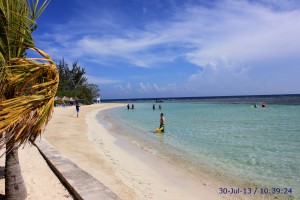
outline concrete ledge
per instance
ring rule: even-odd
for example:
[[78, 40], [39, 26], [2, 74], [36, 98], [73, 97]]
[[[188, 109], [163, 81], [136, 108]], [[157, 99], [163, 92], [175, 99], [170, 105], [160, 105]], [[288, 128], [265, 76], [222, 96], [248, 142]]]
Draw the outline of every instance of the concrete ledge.
[[36, 140], [35, 145], [38, 149], [51, 168], [56, 174], [61, 181], [70, 192], [74, 195], [76, 199], [85, 200], [120, 200], [120, 198], [108, 188], [96, 179], [86, 172], [84, 171], [75, 164], [65, 157], [59, 154], [54, 148], [43, 138]]

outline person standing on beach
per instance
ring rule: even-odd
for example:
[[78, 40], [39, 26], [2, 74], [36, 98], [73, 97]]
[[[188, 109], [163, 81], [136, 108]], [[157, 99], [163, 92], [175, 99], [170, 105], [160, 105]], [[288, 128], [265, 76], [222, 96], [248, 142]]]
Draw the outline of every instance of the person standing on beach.
[[76, 101], [76, 106], [75, 104], [76, 108], [77, 116], [78, 117], [80, 109], [79, 111], [79, 108], [80, 106], [78, 101]]
[[127, 105], [127, 109], [129, 110], [130, 109], [130, 105], [128, 103]]
[[155, 110], [155, 104], [153, 104], [153, 110]]
[[134, 104], [132, 104], [132, 109], [134, 109]]

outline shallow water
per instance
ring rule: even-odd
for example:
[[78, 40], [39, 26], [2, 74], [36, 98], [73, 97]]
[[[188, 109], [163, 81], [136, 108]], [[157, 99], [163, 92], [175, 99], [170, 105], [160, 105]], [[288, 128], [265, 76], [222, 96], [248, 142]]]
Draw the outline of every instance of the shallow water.
[[[300, 197], [299, 187], [300, 181], [300, 105], [271, 105], [266, 108], [251, 108], [251, 104], [213, 103], [185, 102], [161, 103], [163, 110], [152, 110], [152, 103], [135, 103], [135, 110], [129, 110], [125, 107], [112, 109], [107, 112], [109, 121], [113, 122], [116, 132], [142, 148], [195, 173], [202, 172], [209, 173], [213, 176], [224, 176], [224, 180], [229, 177], [240, 183], [247, 185], [257, 185], [270, 188], [292, 188], [292, 195]], [[165, 126], [166, 132], [162, 134], [155, 134], [154, 130], [159, 126], [159, 118], [162, 111], [165, 116]], [[157, 109], [159, 104], [156, 104]]]

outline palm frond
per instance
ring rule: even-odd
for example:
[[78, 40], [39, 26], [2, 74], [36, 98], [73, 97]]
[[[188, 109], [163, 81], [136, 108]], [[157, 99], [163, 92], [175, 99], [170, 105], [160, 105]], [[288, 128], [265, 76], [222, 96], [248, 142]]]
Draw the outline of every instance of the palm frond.
[[27, 0], [27, 4], [29, 5], [30, 9], [30, 20], [31, 18], [33, 23], [30, 26], [30, 27], [32, 31], [36, 29], [37, 28], [37, 24], [35, 23], [37, 18], [39, 18], [39, 17], [48, 5], [50, 2], [50, 0], [46, 0], [41, 4], [43, 5], [39, 5], [39, 0], [33, 1], [35, 0]]
[[[53, 110], [55, 94], [57, 90], [59, 78], [57, 69], [50, 56], [45, 53], [34, 46], [34, 41], [32, 37], [32, 32], [37, 26], [36, 21], [47, 5], [49, 4], [50, 0], [46, 0], [40, 5], [39, 0], [0, 0], [0, 136], [0, 146], [5, 145], [8, 152], [15, 144], [20, 145], [29, 140], [34, 141], [44, 128], [51, 116]], [[26, 58], [25, 53], [29, 48], [41, 54], [41, 58]]]
[[27, 58], [20, 58], [12, 59], [8, 62], [12, 65], [2, 66], [1, 68], [6, 70], [5, 77], [5, 91], [11, 94], [14, 93], [15, 97], [3, 100], [0, 104], [0, 134], [5, 132], [5, 137], [0, 138], [0, 143], [5, 144], [9, 149], [14, 143], [19, 145], [29, 140], [34, 141], [36, 138], [42, 131], [50, 118], [54, 107], [54, 101], [59, 79], [57, 67], [47, 54], [36, 48], [31, 48], [43, 57], [40, 60]]
[[16, 57], [20, 57], [25, 51], [28, 46], [33, 47], [34, 45], [33, 39], [31, 35], [30, 24], [33, 23], [31, 18], [28, 17], [30, 13], [30, 9], [27, 5], [25, 0], [0, 0], [0, 18], [1, 24], [0, 22], [1, 38], [0, 47], [1, 57], [6, 61]]

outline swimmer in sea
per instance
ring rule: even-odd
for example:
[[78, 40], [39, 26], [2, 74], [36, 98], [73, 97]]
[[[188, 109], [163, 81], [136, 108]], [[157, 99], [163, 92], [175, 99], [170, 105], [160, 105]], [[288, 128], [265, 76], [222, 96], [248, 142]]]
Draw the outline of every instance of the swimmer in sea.
[[160, 125], [159, 129], [162, 131], [160, 132], [164, 132], [164, 121], [165, 123], [164, 115], [162, 112], [160, 115]]

